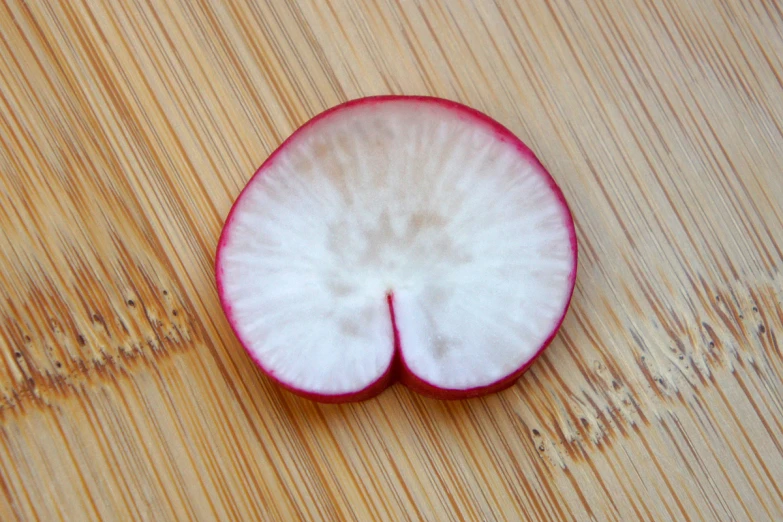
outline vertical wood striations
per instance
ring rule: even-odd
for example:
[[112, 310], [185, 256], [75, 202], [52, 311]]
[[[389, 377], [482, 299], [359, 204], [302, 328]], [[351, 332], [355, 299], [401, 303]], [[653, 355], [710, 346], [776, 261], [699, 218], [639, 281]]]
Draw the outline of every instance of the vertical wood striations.
[[[783, 518], [783, 364], [779, 337], [783, 331], [783, 157], [783, 11], [773, 2], [663, 0], [507, 2], [352, 1], [338, 2], [120, 2], [77, 0], [70, 2], [5, 2], [0, 5], [0, 341], [0, 519], [7, 520], [193, 519], [328, 520], [450, 519], [759, 520]], [[482, 399], [442, 404], [395, 387], [374, 401], [348, 406], [320, 406], [298, 399], [268, 383], [242, 353], [220, 311], [212, 277], [214, 251], [222, 220], [254, 168], [294, 129], [316, 113], [349, 98], [382, 93], [428, 94], [451, 98], [489, 113], [531, 145], [562, 187], [576, 217], [581, 257], [576, 293], [562, 332], [546, 353], [512, 390]]]

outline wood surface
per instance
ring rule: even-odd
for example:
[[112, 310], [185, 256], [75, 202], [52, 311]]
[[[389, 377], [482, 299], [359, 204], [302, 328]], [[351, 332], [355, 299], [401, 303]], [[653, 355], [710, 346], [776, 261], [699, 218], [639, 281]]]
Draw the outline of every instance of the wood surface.
[[[209, 0], [8, 0], [0, 9], [0, 520], [59, 520], [783, 520], [783, 252], [783, 7], [775, 0], [420, 0], [218, 2]], [[320, 111], [354, 97], [386, 93], [437, 95], [466, 103], [494, 117], [530, 144], [562, 187], [575, 215], [581, 257], [576, 293], [562, 331], [545, 354], [511, 390], [462, 403], [427, 400], [397, 385], [376, 399], [355, 405], [321, 406], [293, 396], [263, 378], [237, 344], [219, 307], [213, 276], [214, 248], [229, 206], [256, 168], [289, 133]]]

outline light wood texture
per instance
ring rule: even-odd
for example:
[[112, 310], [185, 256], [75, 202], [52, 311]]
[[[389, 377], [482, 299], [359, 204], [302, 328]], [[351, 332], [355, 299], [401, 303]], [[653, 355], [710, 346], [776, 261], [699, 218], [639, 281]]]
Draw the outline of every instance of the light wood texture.
[[[0, 520], [21, 520], [768, 520], [783, 520], [783, 275], [783, 57], [783, 10], [775, 0], [320, 1], [218, 2], [207, 1], [12, 0], [0, 8]], [[215, 243], [231, 203], [260, 162], [295, 128], [320, 111], [347, 99], [381, 93], [434, 94], [466, 103], [495, 117], [530, 144], [561, 185], [575, 213], [582, 256], [576, 294], [561, 335], [514, 388], [484, 399], [445, 403], [421, 398], [397, 386], [370, 402], [343, 406], [319, 406], [281, 391], [261, 376], [237, 344], [219, 308], [212, 274]]]

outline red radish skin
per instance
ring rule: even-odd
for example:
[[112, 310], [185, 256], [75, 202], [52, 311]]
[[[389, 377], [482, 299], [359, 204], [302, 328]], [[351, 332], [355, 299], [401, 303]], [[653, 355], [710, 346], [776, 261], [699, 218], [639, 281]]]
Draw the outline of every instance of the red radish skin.
[[[258, 169], [235, 201], [227, 217], [218, 243], [215, 268], [217, 288], [222, 307], [232, 329], [245, 350], [264, 373], [282, 387], [298, 395], [317, 402], [330, 403], [357, 402], [373, 398], [395, 382], [399, 382], [418, 393], [435, 398], [447, 400], [475, 397], [497, 392], [509, 387], [529, 368], [552, 341], [562, 324], [570, 304], [574, 289], [577, 271], [578, 249], [572, 214], [561, 190], [531, 150], [504, 126], [482, 113], [455, 102], [438, 98], [418, 96], [375, 96], [347, 102], [327, 110], [313, 118], [298, 129], [281, 144]], [[523, 364], [496, 381], [483, 385], [456, 389], [440, 387], [415, 373], [406, 360], [405, 353], [395, 315], [395, 299], [393, 290], [388, 291], [386, 298], [393, 336], [393, 353], [387, 367], [379, 377], [360, 389], [342, 393], [320, 393], [303, 389], [295, 382], [290, 382], [282, 378], [259, 357], [240, 326], [232, 300], [227, 294], [223, 252], [229, 243], [240, 203], [253, 182], [273, 166], [282, 152], [317, 123], [350, 108], [367, 107], [391, 102], [403, 102], [416, 103], [443, 108], [462, 120], [491, 131], [497, 140], [509, 145], [536, 170], [536, 174], [541, 176], [558, 203], [561, 211], [572, 258], [570, 272], [565, 280], [566, 296], [561, 314], [545, 339]]]

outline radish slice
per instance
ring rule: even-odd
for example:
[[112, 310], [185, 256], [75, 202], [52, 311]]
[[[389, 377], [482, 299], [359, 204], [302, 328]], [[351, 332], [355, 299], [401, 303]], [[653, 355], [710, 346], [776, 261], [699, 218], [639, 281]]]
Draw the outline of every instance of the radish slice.
[[248, 183], [229, 213], [218, 247], [216, 263], [217, 284], [222, 305], [237, 338], [263, 371], [288, 389], [317, 401], [336, 402], [367, 399], [397, 380], [422, 393], [442, 398], [461, 398], [493, 392], [511, 384], [548, 345], [563, 321], [573, 292], [577, 262], [577, 247], [572, 217], [560, 190], [533, 153], [504, 127], [484, 115], [459, 104], [435, 98], [392, 96], [355, 100], [322, 113], [298, 130], [274, 152]]

